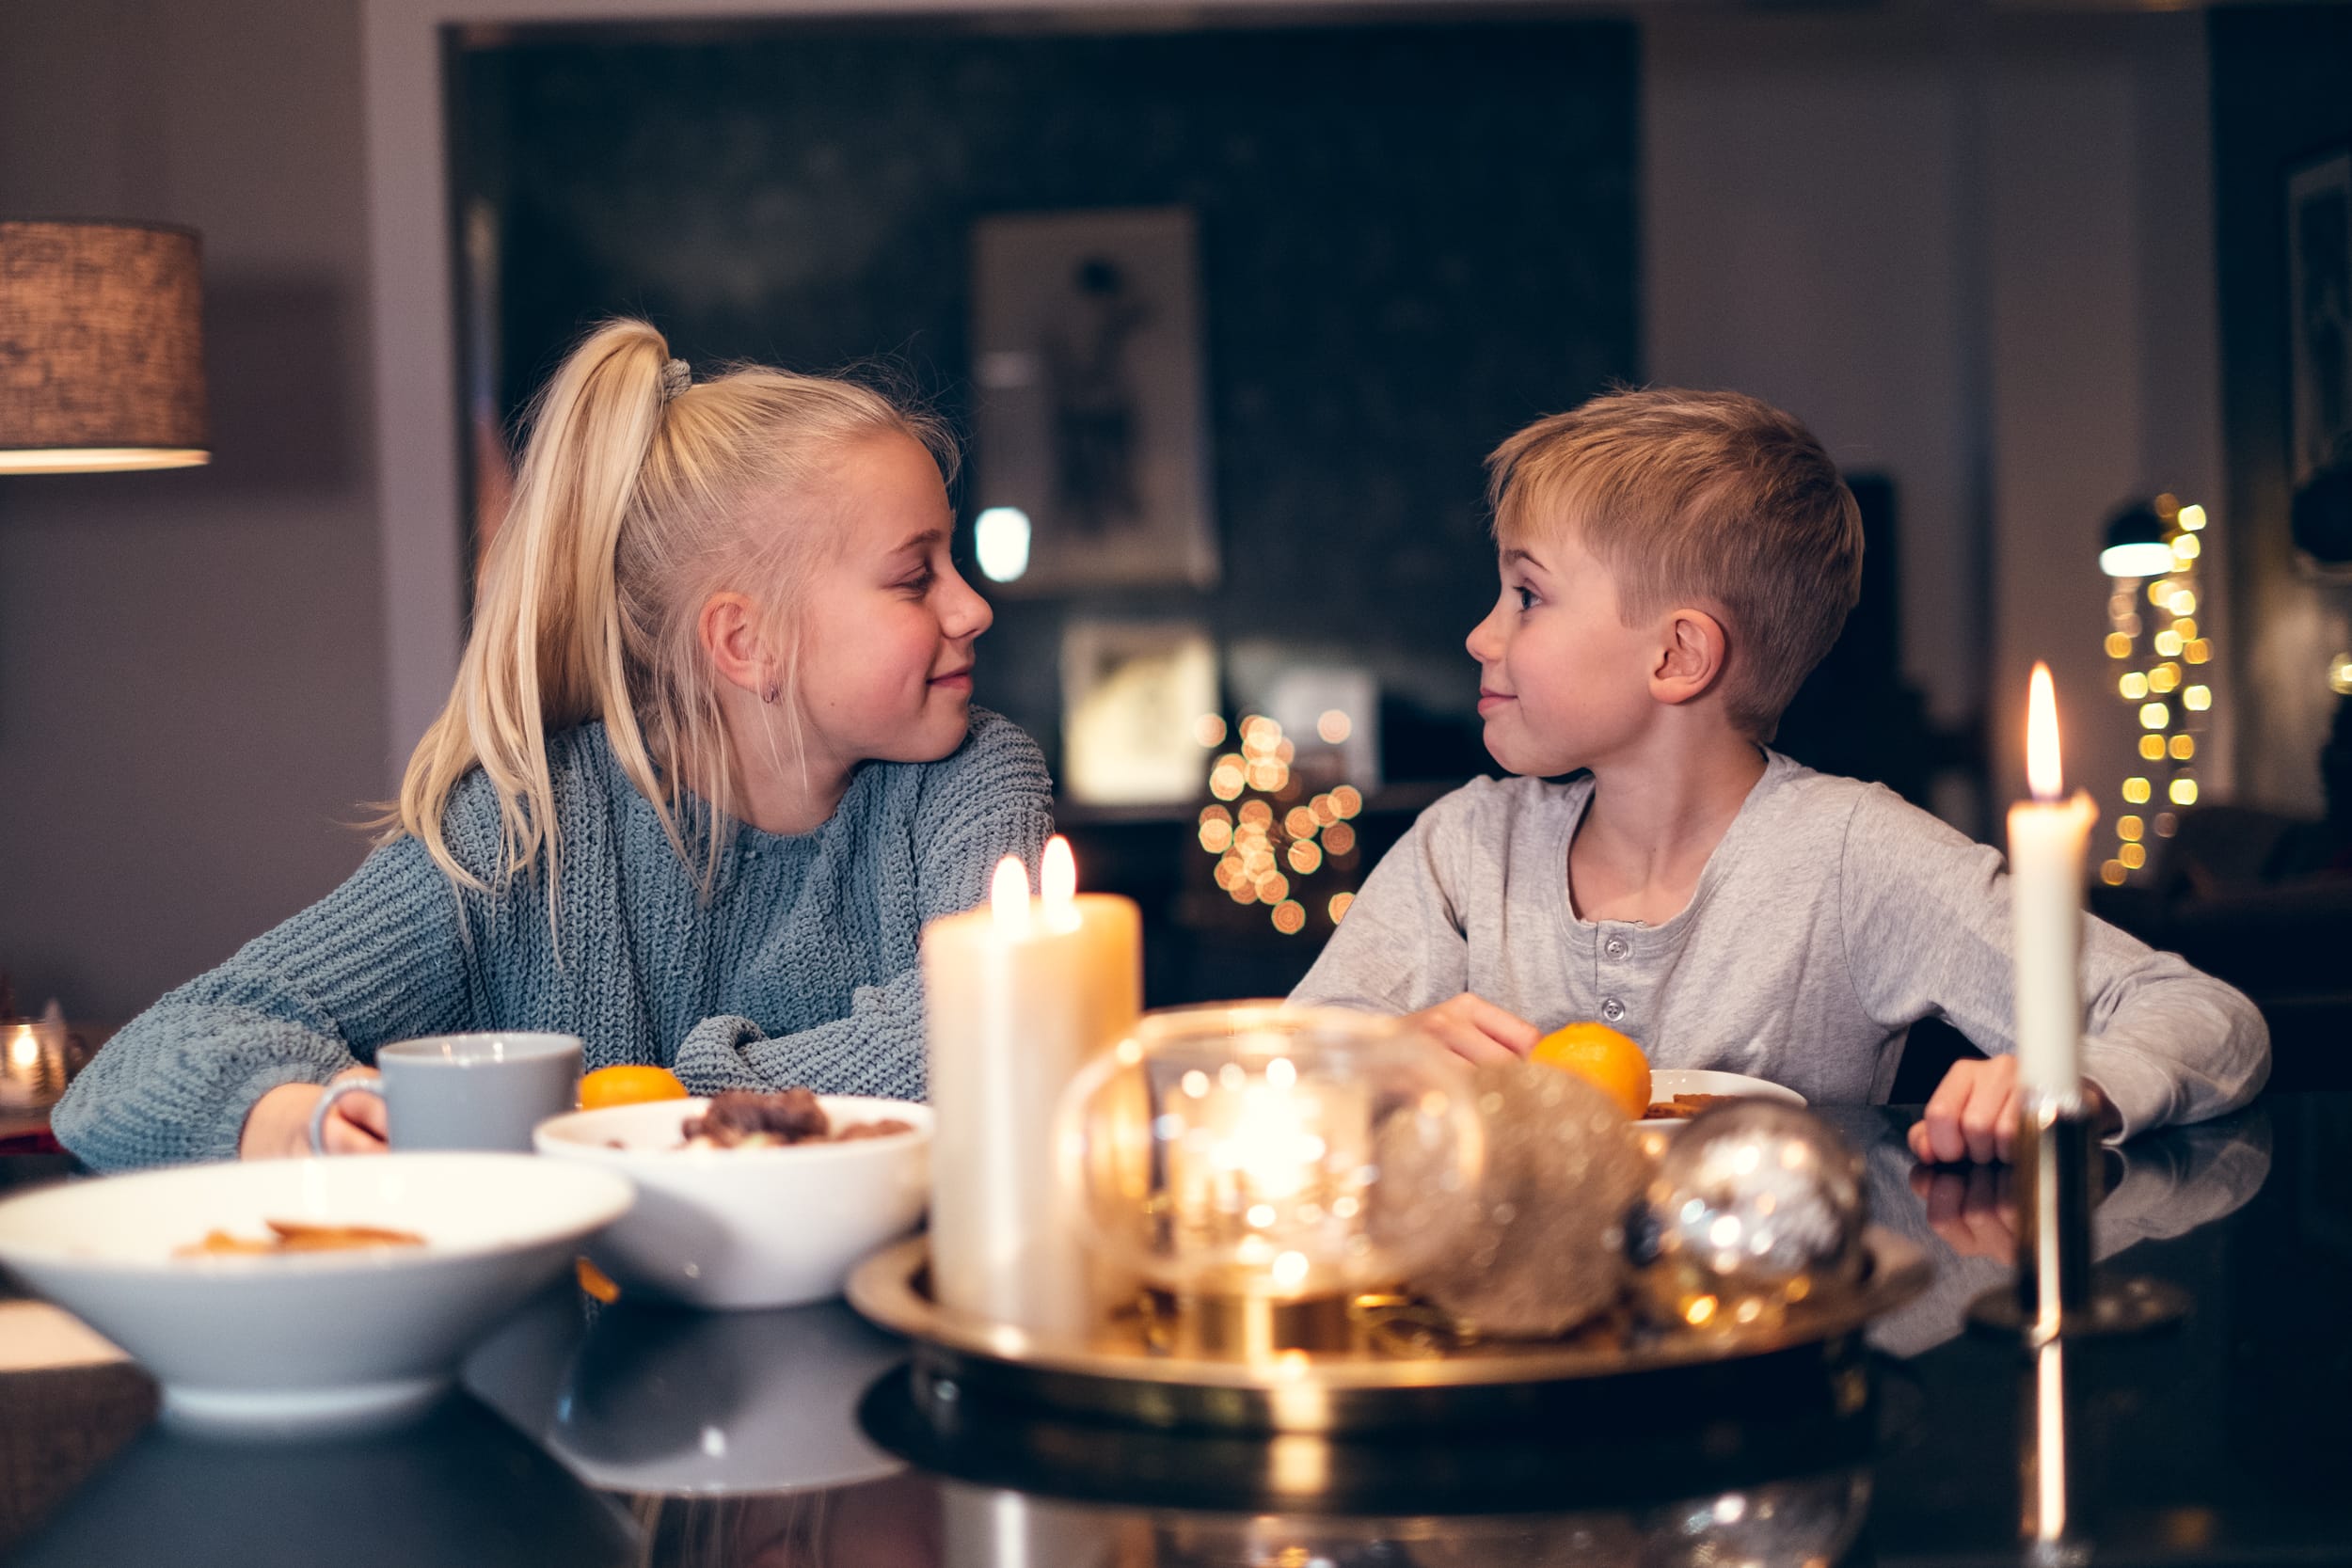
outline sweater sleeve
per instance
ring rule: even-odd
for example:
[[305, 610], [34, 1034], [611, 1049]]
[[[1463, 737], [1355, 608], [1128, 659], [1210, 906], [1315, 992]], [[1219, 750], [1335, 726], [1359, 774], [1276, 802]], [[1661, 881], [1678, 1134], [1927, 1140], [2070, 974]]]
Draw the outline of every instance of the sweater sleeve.
[[105, 1043], [52, 1114], [53, 1132], [71, 1151], [99, 1170], [234, 1157], [246, 1112], [265, 1091], [289, 1083], [320, 1083], [364, 1060], [387, 1041], [465, 1028], [469, 1008], [460, 909], [454, 890], [421, 845], [405, 837], [373, 851], [351, 878], [323, 900], [248, 943], [225, 963], [166, 995]]
[[[1840, 906], [1849, 967], [1860, 1003], [1873, 1020], [1892, 1029], [1940, 1013], [1988, 1053], [2010, 1053], [2015, 1046], [2009, 879], [1998, 851], [1975, 843], [1879, 787], [1862, 793], [1848, 829], [1842, 859]], [[2121, 1138], [2160, 1126], [2202, 1120], [2246, 1104], [2268, 1077], [2267, 1025], [2248, 999], [2233, 988], [2086, 913], [2080, 942], [2080, 985], [2085, 1003], [2083, 1069], [2122, 1114]]]
[[1450, 819], [1465, 798], [1459, 792], [1427, 810], [1371, 872], [1328, 942], [1289, 1000], [1300, 1006], [1335, 1006], [1392, 1014], [1411, 1013], [1461, 994], [1468, 983], [1468, 942], [1464, 920], [1449, 886], [1447, 847], [1456, 836]]
[[[924, 1002], [919, 966], [912, 966], [880, 984], [857, 988], [847, 1018], [772, 1038], [750, 1020], [734, 1016], [705, 1019], [681, 1041], [673, 1069], [693, 1093], [707, 1094], [732, 1087], [773, 1089], [804, 1085], [828, 1093], [854, 1093], [916, 1101], [928, 1098]], [[985, 900], [994, 867], [1005, 855], [1016, 855], [1034, 871], [1052, 829], [1050, 780], [1035, 742], [1010, 722], [992, 715], [977, 720], [968, 744], [926, 778], [912, 828], [915, 879], [910, 915], [914, 925], [976, 907]]]

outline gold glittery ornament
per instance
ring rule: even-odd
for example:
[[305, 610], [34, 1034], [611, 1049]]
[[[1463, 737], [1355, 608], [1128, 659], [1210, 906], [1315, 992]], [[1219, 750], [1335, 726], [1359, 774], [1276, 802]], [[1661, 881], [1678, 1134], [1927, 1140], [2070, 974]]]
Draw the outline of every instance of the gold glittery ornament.
[[[1457, 1241], [1442, 1260], [1412, 1277], [1414, 1291], [1489, 1337], [1547, 1338], [1565, 1332], [1616, 1304], [1626, 1281], [1622, 1222], [1643, 1186], [1647, 1168], [1624, 1117], [1602, 1091], [1569, 1073], [1519, 1061], [1479, 1066], [1475, 1070], [1476, 1104], [1486, 1141], [1486, 1164], [1475, 1212], [1464, 1214]], [[1415, 1180], [1415, 1150], [1382, 1148], [1383, 1180]]]

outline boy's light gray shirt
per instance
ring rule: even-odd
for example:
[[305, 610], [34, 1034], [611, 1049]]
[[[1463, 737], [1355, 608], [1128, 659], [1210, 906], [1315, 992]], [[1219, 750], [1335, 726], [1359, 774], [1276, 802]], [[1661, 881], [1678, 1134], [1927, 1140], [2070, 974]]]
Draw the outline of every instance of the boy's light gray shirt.
[[[1293, 1001], [1406, 1013], [1471, 991], [1548, 1030], [1575, 1020], [1604, 1020], [1642, 1043], [1656, 1067], [1717, 1069], [1769, 1078], [1822, 1103], [1883, 1101], [1912, 1022], [1939, 1013], [1989, 1053], [2014, 1046], [2008, 881], [2002, 858], [1877, 785], [1824, 775], [1769, 752], [1766, 770], [1707, 863], [1690, 905], [1664, 925], [1579, 919], [1567, 898], [1567, 848], [1594, 787], [1589, 774], [1558, 784], [1532, 778], [1479, 779], [1435, 803], [1376, 867]], [[2087, 1024], [2083, 1067], [2123, 1115], [2122, 1133], [2218, 1115], [2249, 1100], [2268, 1075], [2267, 1026], [2240, 992], [2086, 914], [2080, 959]]]

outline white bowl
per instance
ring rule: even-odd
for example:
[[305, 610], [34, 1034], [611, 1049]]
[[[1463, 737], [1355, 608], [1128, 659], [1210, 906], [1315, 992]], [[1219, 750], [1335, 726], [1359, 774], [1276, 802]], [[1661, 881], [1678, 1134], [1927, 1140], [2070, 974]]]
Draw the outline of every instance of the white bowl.
[[[380, 1424], [421, 1410], [446, 1389], [465, 1351], [501, 1317], [566, 1266], [583, 1239], [630, 1209], [632, 1190], [621, 1176], [511, 1154], [397, 1153], [380, 1157], [217, 1164], [72, 1182], [0, 1202], [0, 1265], [123, 1347], [162, 1383], [166, 1418], [200, 1428], [294, 1432]], [[397, 1227], [423, 1235], [426, 1245], [268, 1256], [173, 1257], [215, 1228], [258, 1238], [270, 1219]]]
[[680, 1148], [682, 1123], [708, 1105], [701, 1099], [661, 1101], [574, 1113], [540, 1123], [533, 1139], [542, 1155], [602, 1167], [628, 1176], [640, 1192], [636, 1209], [590, 1244], [589, 1257], [627, 1292], [644, 1292], [705, 1308], [740, 1309], [794, 1306], [837, 1296], [856, 1261], [914, 1227], [928, 1206], [931, 1111], [922, 1104], [882, 1099], [827, 1095], [819, 1101], [835, 1127], [896, 1117], [913, 1125], [908, 1133], [846, 1142], [726, 1149]]

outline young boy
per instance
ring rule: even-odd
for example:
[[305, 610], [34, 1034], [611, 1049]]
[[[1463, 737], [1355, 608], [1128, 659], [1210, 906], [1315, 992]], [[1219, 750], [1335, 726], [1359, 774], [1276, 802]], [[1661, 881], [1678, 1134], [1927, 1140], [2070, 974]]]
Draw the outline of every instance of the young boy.
[[[1519, 431], [1488, 459], [1502, 582], [1500, 603], [1470, 635], [1487, 749], [1514, 778], [1476, 780], [1433, 805], [1376, 868], [1294, 1000], [1406, 1014], [1471, 1060], [1526, 1053], [1549, 1028], [1592, 1018], [1631, 1036], [1660, 1067], [1721, 1069], [1768, 1078], [1822, 1103], [1883, 1101], [1912, 1023], [1940, 1013], [1991, 1056], [1954, 1067], [1911, 1135], [1921, 1160], [2006, 1159], [2017, 1109], [2007, 879], [2001, 858], [1877, 785], [1817, 773], [1765, 749], [1798, 685], [1832, 645], [1859, 592], [1862, 538], [1857, 506], [1821, 446], [1790, 416], [1739, 394], [1660, 389], [1608, 394]], [[2082, 942], [2087, 1090], [2108, 1137], [2218, 1115], [2249, 1101], [2268, 1074], [2267, 1027], [2239, 992], [2087, 915]]]

